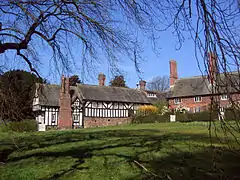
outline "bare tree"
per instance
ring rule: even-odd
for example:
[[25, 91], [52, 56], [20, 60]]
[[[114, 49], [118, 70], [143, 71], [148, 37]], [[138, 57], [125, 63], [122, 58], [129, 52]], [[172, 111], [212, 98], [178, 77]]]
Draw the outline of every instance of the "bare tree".
[[[211, 86], [212, 90], [212, 102], [215, 101], [217, 105], [219, 100], [215, 95], [217, 93], [225, 93], [230, 95], [233, 91], [239, 93], [240, 89], [239, 81], [240, 77], [239, 69], [240, 49], [240, 20], [239, 0], [233, 0], [229, 1], [223, 0], [181, 0], [177, 1], [167, 0], [130, 0], [126, 1], [118, 0], [104, 0], [100, 1], [88, 0], [83, 1], [79, 0], [44, 0], [40, 1], [34, 0], [6, 0], [0, 2], [0, 54], [5, 54], [7, 51], [12, 50], [29, 65], [31, 70], [38, 74], [36, 62], [40, 62], [39, 55], [44, 52], [42, 47], [50, 49], [52, 53], [53, 66], [57, 69], [69, 70], [74, 62], [74, 53], [77, 51], [82, 51], [83, 56], [77, 58], [81, 59], [82, 68], [90, 70], [99, 59], [98, 53], [104, 54], [109, 63], [112, 71], [118, 69], [117, 63], [123, 55], [127, 55], [138, 66], [139, 52], [140, 46], [136, 45], [137, 37], [140, 32], [144, 33], [153, 40], [153, 45], [159, 41], [156, 32], [167, 31], [172, 31], [177, 38], [178, 42], [178, 48], [181, 48], [187, 35], [191, 37], [195, 44], [195, 53], [198, 64], [203, 63], [205, 67], [202, 72], [209, 75], [210, 81], [214, 81], [214, 86]], [[215, 54], [216, 60], [216, 72], [221, 72], [224, 78], [211, 74], [209, 70], [208, 52]], [[239, 121], [236, 122], [238, 128], [234, 128], [230, 125], [226, 126], [228, 132], [239, 132], [240, 126]], [[238, 108], [237, 100], [232, 98], [232, 105]], [[233, 79], [231, 73], [232, 69], [236, 70], [236, 78]], [[73, 45], [78, 43], [78, 47]]]
[[[10, 50], [14, 51], [18, 57], [22, 58], [28, 65], [31, 71], [39, 75], [37, 69], [37, 62], [41, 62], [40, 55], [49, 49], [53, 56], [48, 59], [53, 61], [53, 66], [57, 69], [64, 69], [67, 73], [71, 68], [73, 63], [77, 63], [73, 54], [78, 51], [82, 51], [82, 56], [77, 58], [81, 60], [82, 68], [88, 70], [93, 68], [100, 58], [97, 54], [100, 53], [106, 56], [112, 70], [117, 70], [118, 56], [124, 54], [128, 56], [133, 56], [133, 48], [136, 53], [136, 44], [135, 46], [136, 37], [134, 31], [129, 28], [133, 22], [137, 23], [141, 27], [146, 30], [150, 22], [145, 21], [148, 7], [143, 0], [140, 7], [134, 0], [126, 1], [117, 0], [87, 1], [76, 0], [72, 1], [68, 0], [28, 0], [24, 1], [18, 0], [14, 1], [10, 0], [0, 1], [0, 17], [1, 21], [0, 30], [0, 54], [3, 54]], [[135, 62], [134, 58], [131, 59]]]
[[158, 77], [154, 77], [151, 81], [147, 83], [147, 87], [149, 90], [158, 91], [163, 91], [161, 92], [168, 90], [169, 88], [169, 77], [167, 76], [156, 76]]

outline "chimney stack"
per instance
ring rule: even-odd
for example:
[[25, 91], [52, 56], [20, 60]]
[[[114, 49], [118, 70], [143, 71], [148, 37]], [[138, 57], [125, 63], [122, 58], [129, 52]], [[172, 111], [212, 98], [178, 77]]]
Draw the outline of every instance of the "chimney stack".
[[142, 80], [139, 81], [140, 89], [141, 90], [145, 90], [146, 85], [146, 81]]
[[60, 98], [59, 100], [60, 110], [59, 109], [58, 127], [60, 129], [71, 129], [72, 127], [72, 114], [71, 103], [70, 88], [69, 83], [69, 79], [68, 77], [64, 77], [64, 75], [62, 75], [61, 80]]
[[216, 78], [217, 72], [218, 68], [217, 70], [217, 58], [216, 54], [215, 54], [211, 52], [209, 52], [208, 55], [208, 68], [209, 80], [211, 84], [213, 84]]
[[105, 86], [105, 82], [106, 76], [102, 73], [101, 72], [98, 76], [99, 86]]
[[178, 78], [177, 69], [177, 62], [174, 60], [170, 60], [170, 87], [173, 87], [175, 83], [175, 82]]

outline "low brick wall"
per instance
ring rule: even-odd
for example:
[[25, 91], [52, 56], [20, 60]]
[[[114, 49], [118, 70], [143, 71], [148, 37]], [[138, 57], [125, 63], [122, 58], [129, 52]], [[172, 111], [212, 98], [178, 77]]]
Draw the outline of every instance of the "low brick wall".
[[123, 124], [127, 124], [131, 123], [131, 118], [100, 118], [88, 117], [84, 117], [84, 128], [93, 127], [110, 126], [120, 125]]

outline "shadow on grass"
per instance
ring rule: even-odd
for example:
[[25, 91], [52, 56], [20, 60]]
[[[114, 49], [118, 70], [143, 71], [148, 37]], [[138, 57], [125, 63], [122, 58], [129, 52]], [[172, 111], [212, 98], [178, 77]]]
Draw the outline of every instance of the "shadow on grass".
[[225, 148], [218, 148], [207, 148], [203, 150], [192, 153], [188, 152], [169, 153], [167, 157], [146, 161], [140, 161], [144, 166], [152, 171], [156, 176], [146, 172], [139, 175], [131, 179], [146, 179], [150, 180], [157, 179], [174, 179], [178, 180], [199, 179], [199, 180], [206, 179], [212, 180], [216, 179], [236, 179], [234, 180], [240, 179], [240, 170], [239, 172], [240, 166], [239, 162], [240, 160], [240, 154], [232, 152]]
[[[90, 159], [94, 157], [105, 157], [109, 156], [121, 158], [127, 163], [128, 163], [141, 169], [141, 173], [132, 179], [217, 179], [236, 179], [240, 178], [239, 170], [240, 166], [238, 162], [240, 161], [239, 154], [237, 155], [232, 153], [226, 149], [220, 148], [208, 148], [195, 152], [184, 152], [180, 149], [175, 149], [167, 153], [167, 156], [160, 158], [147, 159], [142, 156], [147, 153], [154, 153], [159, 151], [164, 147], [166, 142], [170, 141], [177, 142], [181, 141], [182, 142], [193, 141], [197, 143], [210, 143], [208, 135], [196, 134], [168, 133], [161, 133], [161, 131], [149, 129], [143, 129], [139, 130], [111, 130], [91, 132], [73, 131], [62, 131], [61, 133], [55, 132], [51, 134], [42, 134], [42, 136], [28, 136], [23, 139], [19, 138], [16, 143], [25, 151], [54, 146], [63, 145], [67, 147], [70, 143], [85, 142], [93, 140], [101, 140], [101, 142], [94, 144], [83, 144], [64, 149], [59, 148], [52, 151], [45, 150], [25, 154], [10, 158], [7, 157], [16, 150], [13, 145], [9, 145], [9, 140], [1, 143], [7, 148], [3, 148], [0, 155], [1, 161], [8, 163], [16, 162], [22, 160], [33, 157], [41, 159], [52, 157], [56, 158], [69, 156], [76, 159], [75, 163], [70, 167], [44, 178], [45, 179], [56, 179], [77, 170], [88, 169], [92, 167], [80, 167], [81, 164], [84, 164], [86, 159]], [[122, 147], [138, 149], [133, 153], [110, 152], [106, 151], [116, 148], [122, 148]], [[134, 161], [138, 162], [155, 174], [155, 176], [135, 164]], [[218, 142], [218, 139], [212, 138], [212, 142]], [[108, 138], [117, 138], [112, 140]]]

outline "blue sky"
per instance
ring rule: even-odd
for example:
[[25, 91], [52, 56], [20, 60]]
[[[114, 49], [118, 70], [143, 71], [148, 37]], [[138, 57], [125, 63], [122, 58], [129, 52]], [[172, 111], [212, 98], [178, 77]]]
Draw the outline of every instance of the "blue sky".
[[[137, 75], [133, 62], [124, 57], [119, 65], [123, 72], [127, 85], [132, 88], [136, 88], [136, 84], [141, 78], [149, 82], [153, 77], [160, 76], [169, 75], [169, 60], [173, 59], [177, 61], [177, 68], [179, 77], [187, 77], [191, 76], [200, 75], [201, 73], [197, 65], [194, 52], [194, 45], [193, 41], [186, 36], [185, 41], [182, 46], [178, 51], [176, 48], [177, 44], [177, 40], [175, 36], [173, 36], [171, 30], [166, 32], [162, 32], [158, 41], [158, 46], [159, 50], [157, 54], [153, 49], [150, 42], [147, 38], [141, 37], [143, 43], [142, 47], [143, 49], [142, 56], [144, 60], [140, 64], [140, 68], [142, 72], [141, 77]], [[53, 70], [52, 65], [49, 65], [49, 57], [51, 57], [51, 53], [48, 51], [43, 49], [39, 55], [41, 62], [37, 68], [40, 72], [43, 77], [48, 79], [52, 83], [59, 83], [60, 79], [61, 73]], [[112, 75], [109, 71], [108, 64], [106, 58], [105, 61], [97, 66], [92, 75], [92, 77], [88, 76], [84, 78], [84, 83], [89, 84], [98, 84], [97, 75], [98, 73], [103, 72], [106, 76], [106, 84], [108, 84], [112, 77]], [[82, 56], [80, 52], [75, 54], [76, 64], [77, 68], [73, 68], [72, 72], [67, 75], [76, 74], [82, 79], [81, 64], [77, 59]], [[12, 61], [9, 66], [12, 69], [22, 69], [29, 70], [27, 64], [21, 60], [16, 61]], [[8, 57], [14, 57], [15, 51], [8, 51]], [[3, 60], [5, 56], [1, 55], [0, 59]]]
[[[153, 77], [160, 76], [169, 75], [169, 60], [173, 59], [177, 61], [178, 73], [179, 77], [187, 77], [191, 76], [200, 75], [201, 73], [198, 67], [197, 62], [195, 58], [194, 48], [194, 44], [192, 40], [186, 38], [185, 42], [180, 50], [176, 50], [177, 43], [177, 39], [172, 35], [171, 31], [160, 33], [159, 46], [160, 49], [158, 53], [156, 53], [151, 46], [151, 42], [147, 39], [144, 39], [143, 48], [143, 52], [142, 54], [144, 61], [140, 63], [140, 66], [142, 73], [140, 78], [145, 79], [148, 83]], [[136, 83], [140, 80], [136, 72], [133, 62], [128, 60], [126, 60], [120, 63], [120, 67], [125, 71], [124, 75], [126, 82], [129, 87], [136, 88]], [[108, 71], [107, 64], [105, 61], [105, 65], [98, 67], [98, 72], [103, 72], [106, 76], [107, 80], [106, 78], [107, 84], [113, 76]], [[87, 81], [85, 79], [85, 83], [94, 84], [98, 84], [97, 77], [91, 78]]]
[[[141, 76], [139, 77], [135, 69], [133, 62], [124, 56], [120, 57], [121, 61], [118, 66], [125, 72], [123, 74], [125, 78], [128, 87], [135, 88], [137, 83], [139, 82], [140, 78], [149, 82], [153, 77], [160, 76], [169, 76], [169, 60], [173, 59], [177, 61], [177, 68], [179, 77], [187, 77], [192, 76], [201, 75], [201, 70], [204, 71], [204, 68], [199, 69], [197, 61], [195, 57], [195, 47], [194, 43], [189, 34], [185, 33], [185, 40], [181, 48], [177, 51], [178, 42], [176, 37], [170, 28], [168, 31], [162, 32], [158, 32], [160, 37], [157, 42], [159, 50], [156, 54], [153, 49], [150, 41], [147, 37], [143, 35], [139, 35], [139, 39], [141, 42], [143, 51], [142, 54], [144, 61], [140, 63], [140, 68], [142, 72]], [[97, 55], [102, 58], [100, 64], [97, 64], [95, 69], [91, 73], [91, 77], [89, 74], [84, 77], [81, 62], [82, 55], [80, 46], [73, 44], [75, 50], [74, 54], [75, 64], [71, 64], [73, 68], [71, 72], [68, 72], [64, 75], [71, 75], [76, 74], [87, 84], [98, 84], [97, 76], [101, 72], [106, 75], [106, 85], [113, 77], [109, 70], [109, 67], [107, 61], [101, 54]], [[51, 83], [59, 83], [61, 75], [61, 67], [59, 71], [55, 71], [53, 63], [49, 63], [49, 59], [51, 59], [51, 51], [37, 46], [39, 54], [38, 55], [41, 61], [37, 63], [37, 69], [40, 73], [42, 77], [46, 78]], [[29, 70], [28, 66], [22, 59], [14, 60], [16, 52], [14, 51], [9, 51], [6, 53], [0, 55], [0, 67], [6, 63], [8, 66], [8, 68], [4, 70], [15, 69], [22, 69]], [[203, 60], [199, 58], [200, 62], [200, 66], [203, 66]], [[193, 25], [196, 20], [193, 15], [192, 19]], [[131, 29], [131, 26], [127, 27], [127, 29]], [[117, 13], [116, 17], [120, 16]], [[134, 34], [136, 29], [133, 29]], [[194, 9], [191, 11], [194, 13]], [[6, 57], [7, 54], [8, 60]], [[203, 35], [199, 35], [200, 37]]]
[[[121, 59], [121, 63], [119, 63], [119, 67], [125, 72], [123, 74], [125, 78], [127, 86], [134, 88], [141, 78], [144, 80], [149, 81], [154, 77], [159, 76], [169, 75], [169, 60], [173, 59], [177, 61], [177, 68], [179, 77], [187, 77], [191, 76], [200, 75], [201, 73], [197, 65], [197, 62], [195, 58], [195, 49], [193, 41], [187, 33], [185, 33], [185, 40], [181, 48], [182, 49], [177, 50], [176, 48], [178, 44], [177, 38], [173, 34], [172, 30], [167, 30], [169, 31], [162, 32], [158, 34], [160, 37], [157, 42], [159, 50], [157, 54], [153, 49], [150, 41], [145, 35], [140, 35], [139, 38], [142, 43], [142, 56], [144, 60], [140, 64], [140, 68], [142, 73], [140, 78], [135, 69], [133, 62], [129, 60], [124, 56]], [[51, 57], [51, 51], [40, 47], [38, 48], [39, 53], [40, 63], [38, 63], [37, 69], [40, 73], [42, 77], [46, 78], [51, 83], [59, 83], [61, 75], [61, 70], [58, 72], [54, 70], [54, 64], [48, 62]], [[98, 84], [97, 76], [101, 72], [106, 75], [106, 84], [108, 84], [113, 77], [109, 70], [107, 59], [106, 59], [100, 55], [102, 59], [100, 64], [96, 65], [96, 67], [92, 73], [91, 76], [87, 75], [84, 79], [84, 84]], [[81, 61], [78, 60], [82, 58], [81, 47], [75, 46], [74, 59], [75, 57], [75, 64], [71, 66], [74, 67], [72, 71], [65, 75], [70, 75], [77, 74], [83, 80], [83, 74], [82, 70]], [[29, 70], [28, 66], [22, 59], [16, 60], [12, 60], [15, 56], [16, 51], [8, 51], [7, 54], [9, 58], [8, 62], [8, 66], [12, 69], [22, 69]], [[5, 55], [0, 55], [0, 61], [6, 60]]]

